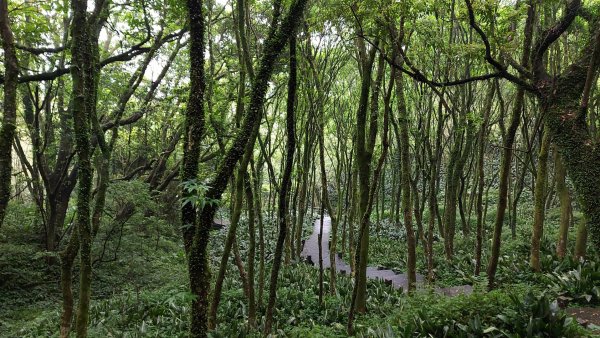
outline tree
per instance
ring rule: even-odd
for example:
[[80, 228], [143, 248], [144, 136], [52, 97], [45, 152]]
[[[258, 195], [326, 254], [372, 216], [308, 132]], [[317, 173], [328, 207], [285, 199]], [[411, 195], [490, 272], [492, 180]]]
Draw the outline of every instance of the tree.
[[[534, 94], [539, 102], [545, 122], [558, 149], [565, 159], [565, 163], [581, 202], [582, 208], [590, 228], [600, 227], [600, 206], [596, 202], [600, 196], [600, 185], [595, 180], [600, 179], [591, 167], [598, 167], [587, 164], [594, 163], [599, 158], [586, 122], [586, 116], [591, 88], [600, 63], [600, 42], [598, 38], [599, 27], [597, 18], [585, 8], [580, 0], [572, 0], [568, 2], [561, 18], [541, 33], [531, 50], [531, 62], [521, 62], [521, 67], [516, 67], [521, 74], [530, 74], [531, 82], [523, 77], [515, 77], [491, 55], [491, 47], [486, 35], [476, 22], [470, 1], [466, 0], [469, 11], [470, 23], [480, 36], [486, 45], [486, 60], [497, 70], [499, 75], [518, 85], [521, 90], [526, 90]], [[589, 30], [589, 37], [576, 59], [559, 74], [554, 76], [549, 75], [545, 56], [550, 46], [557, 41], [560, 36], [564, 34], [578, 15], [588, 22]], [[493, 253], [488, 272], [489, 276], [495, 275], [499, 242], [496, 238]], [[532, 33], [526, 33], [522, 61], [529, 61], [529, 48]], [[600, 241], [600, 237], [596, 235], [599, 231], [593, 231], [593, 238], [597, 246]], [[497, 218], [496, 229], [501, 227]], [[533, 3], [528, 12], [533, 13]], [[489, 282], [493, 284], [493, 276]]]
[[544, 200], [547, 181], [547, 171], [549, 147], [550, 140], [548, 131], [544, 129], [543, 133], [538, 158], [538, 162], [537, 173], [535, 183], [535, 192], [534, 201], [535, 205], [533, 229], [532, 233], [530, 261], [531, 268], [535, 271], [540, 272], [540, 242], [542, 237], [544, 221], [545, 207]]
[[[367, 116], [370, 90], [374, 91], [371, 95], [371, 102], [376, 102], [382, 77], [379, 74], [383, 74], [383, 61], [379, 61], [378, 80], [372, 89], [372, 68], [378, 51], [374, 47], [367, 51], [364, 39], [358, 37], [356, 41], [360, 56], [361, 82], [359, 107], [356, 116], [356, 147], [358, 182], [358, 203], [356, 204], [359, 223], [358, 240], [356, 244], [355, 283], [353, 301], [352, 307], [359, 313], [364, 313], [366, 309], [366, 287], [367, 275], [366, 277], [368, 255], [370, 214], [369, 197], [371, 174], [372, 145], [371, 140], [372, 135], [376, 135], [377, 124], [367, 124]], [[372, 108], [376, 115], [377, 103], [373, 103]]]
[[244, 114], [242, 123], [238, 133], [220, 163], [214, 177], [210, 182], [204, 198], [212, 203], [206, 204], [199, 210], [198, 221], [191, 229], [192, 235], [188, 235], [188, 269], [191, 291], [196, 297], [192, 303], [191, 337], [206, 337], [207, 333], [208, 292], [210, 287], [207, 246], [209, 239], [209, 232], [217, 206], [213, 201], [218, 201], [225, 189], [237, 163], [244, 153], [247, 144], [255, 142], [251, 136], [256, 124], [260, 123], [268, 83], [273, 72], [274, 63], [291, 35], [294, 34], [295, 30], [306, 4], [306, 0], [298, 0], [292, 4], [285, 16], [280, 21], [279, 17], [281, 10], [279, 2], [275, 1], [274, 12], [270, 32], [265, 44], [259, 67], [252, 85], [249, 104]]
[[404, 87], [402, 73], [398, 71], [394, 75], [396, 93], [396, 97], [398, 108], [399, 141], [400, 145], [401, 173], [400, 181], [402, 190], [402, 195], [401, 206], [404, 224], [407, 236], [408, 252], [407, 266], [408, 282], [408, 290], [413, 291], [416, 287], [416, 240], [413, 228], [412, 221], [411, 194], [410, 173], [411, 169], [409, 136], [408, 131], [410, 122], [405, 101]]
[[265, 323], [265, 332], [269, 333], [271, 329], [277, 289], [277, 282], [282, 256], [284, 242], [287, 237], [289, 196], [289, 188], [291, 185], [291, 177], [293, 168], [294, 156], [296, 146], [295, 125], [295, 114], [294, 114], [296, 98], [297, 78], [296, 47], [296, 39], [293, 29], [289, 34], [289, 73], [288, 90], [286, 106], [286, 133], [287, 137], [286, 148], [286, 155], [278, 201], [278, 234], [273, 265], [271, 271], [269, 294]]
[[16, 125], [17, 99], [17, 90], [19, 67], [15, 47], [13, 35], [10, 24], [7, 0], [0, 0], [0, 35], [4, 52], [4, 65], [5, 69], [4, 84], [4, 98], [3, 107], [2, 126], [0, 130], [0, 227], [2, 226], [6, 213], [6, 207], [11, 196], [12, 166], [12, 158], [11, 153], [13, 140], [15, 136]]
[[91, 128], [92, 115], [96, 115], [97, 75], [97, 37], [96, 22], [103, 9], [103, 2], [96, 3], [93, 16], [87, 17], [87, 0], [72, 0], [71, 5], [73, 16], [71, 28], [72, 42], [71, 50], [73, 67], [70, 69], [73, 83], [73, 102], [72, 111], [75, 135], [75, 147], [77, 155], [78, 179], [77, 218], [77, 232], [71, 235], [78, 237], [80, 256], [80, 284], [79, 299], [76, 323], [76, 337], [86, 337], [90, 306], [92, 270], [91, 249], [92, 244], [91, 205], [92, 180], [93, 176], [91, 158], [92, 154], [91, 143]]
[[[511, 115], [508, 129], [503, 142], [502, 162], [500, 170], [499, 193], [492, 245], [492, 251], [487, 271], [488, 275], [488, 287], [493, 288], [498, 261], [500, 253], [501, 237], [502, 230], [507, 203], [508, 191], [508, 183], [513, 153], [513, 146], [516, 133], [519, 125], [521, 110], [524, 104], [525, 92], [525, 88], [519, 87], [517, 90], [515, 102]], [[527, 14], [527, 19], [524, 30], [524, 41], [520, 66], [525, 67], [529, 65], [534, 21], [535, 15], [535, 5], [531, 1]], [[481, 32], [481, 30], [476, 24], [471, 4], [469, 0], [465, 0], [469, 10], [469, 17], [471, 24], [476, 31]], [[486, 57], [491, 58], [490, 53], [489, 43], [486, 42]], [[482, 40], [485, 36], [480, 33]]]
[[566, 184], [566, 172], [563, 161], [557, 151], [554, 152], [555, 170], [556, 188], [559, 199], [560, 207], [560, 221], [556, 252], [559, 258], [563, 258], [566, 256], [568, 236], [568, 232], [571, 221], [572, 208], [571, 207], [571, 200], [568, 188]]
[[476, 208], [477, 218], [476, 234], [475, 263], [475, 275], [479, 275], [481, 267], [481, 261], [483, 241], [484, 216], [483, 213], [483, 200], [485, 180], [484, 163], [486, 144], [486, 136], [488, 132], [488, 128], [496, 85], [490, 82], [486, 97], [483, 120], [480, 129], [478, 137], [479, 148], [478, 150], [477, 173], [477, 177], [478, 181], [477, 186], [477, 204]]

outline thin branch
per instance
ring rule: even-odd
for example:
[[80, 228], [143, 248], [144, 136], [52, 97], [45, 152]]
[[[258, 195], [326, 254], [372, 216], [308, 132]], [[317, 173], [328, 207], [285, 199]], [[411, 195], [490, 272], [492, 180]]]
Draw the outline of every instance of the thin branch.
[[[102, 68], [110, 64], [121, 61], [129, 61], [136, 57], [149, 51], [154, 47], [142, 47], [139, 45], [135, 45], [125, 52], [112, 56], [100, 61], [99, 67]], [[71, 65], [63, 68], [59, 68], [53, 71], [28, 75], [23, 75], [18, 78], [19, 83], [24, 83], [40, 81], [50, 81], [69, 73], [71, 69]], [[170, 42], [177, 39], [188, 31], [188, 27], [177, 32], [167, 35], [160, 40], [160, 45]], [[4, 75], [0, 73], [0, 84], [4, 84]]]
[[31, 47], [24, 45], [16, 43], [15, 46], [18, 49], [29, 52], [30, 53], [35, 55], [39, 55], [47, 53], [58, 53], [64, 51], [66, 48], [66, 46], [50, 47]]
[[470, 0], [465, 0], [466, 5], [468, 10], [469, 22], [472, 28], [477, 32], [485, 46], [485, 60], [497, 70], [500, 77], [504, 78], [509, 81], [514, 83], [526, 90], [533, 93], [538, 93], [538, 90], [533, 85], [518, 77], [508, 72], [507, 68], [494, 58], [491, 51], [491, 45], [487, 36], [485, 33], [477, 23], [475, 17], [474, 11]]
[[536, 79], [540, 80], [541, 79], [547, 78], [548, 75], [545, 69], [543, 56], [551, 44], [559, 38], [569, 27], [577, 15], [582, 6], [581, 0], [572, 0], [567, 5], [563, 17], [552, 26], [548, 28], [542, 33], [533, 50], [533, 58], [532, 63], [533, 73]]
[[600, 30], [596, 33], [595, 40], [595, 45], [593, 53], [588, 67], [588, 71], [586, 77], [586, 81], [584, 86], [583, 95], [581, 103], [581, 110], [584, 114], [587, 110], [588, 106], [591, 89], [595, 82], [597, 67], [598, 63], [600, 59]]

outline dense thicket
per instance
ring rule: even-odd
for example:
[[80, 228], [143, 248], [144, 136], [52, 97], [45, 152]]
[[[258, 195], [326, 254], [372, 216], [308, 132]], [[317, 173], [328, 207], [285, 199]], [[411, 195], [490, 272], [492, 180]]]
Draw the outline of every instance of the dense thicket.
[[[25, 335], [95, 336], [140, 334], [201, 337], [237, 334], [342, 335], [482, 335], [536, 333], [552, 336], [586, 334], [550, 304], [556, 299], [595, 305], [600, 299], [597, 252], [600, 241], [600, 149], [598, 70], [600, 66], [600, 3], [594, 0], [507, 1], [485, 0], [382, 1], [232, 0], [72, 0], [58, 1], [0, 0], [2, 115], [0, 129], [0, 304], [0, 335]], [[445, 314], [429, 309], [433, 303], [455, 309]]]

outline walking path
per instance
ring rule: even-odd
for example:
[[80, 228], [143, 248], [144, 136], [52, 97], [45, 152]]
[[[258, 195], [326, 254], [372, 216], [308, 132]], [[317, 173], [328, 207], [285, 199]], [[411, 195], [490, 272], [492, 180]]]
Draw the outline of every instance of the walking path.
[[[371, 279], [377, 279], [381, 280], [397, 289], [401, 288], [408, 291], [408, 274], [398, 274], [391, 270], [387, 269], [381, 269], [374, 267], [367, 267], [367, 277]], [[320, 231], [320, 217], [314, 221], [313, 233], [311, 234], [310, 238], [305, 241], [301, 256], [311, 265], [318, 266], [319, 257], [318, 238]], [[331, 220], [329, 216], [325, 216], [323, 220], [322, 248], [323, 268], [330, 268], [331, 264], [329, 246], [329, 237], [331, 229]], [[436, 288], [436, 292], [449, 296], [454, 296], [460, 294], [468, 294], [472, 293], [472, 286], [468, 285], [446, 288]], [[350, 267], [341, 257], [337, 256], [335, 260], [335, 267], [337, 272], [343, 274], [350, 274]], [[421, 274], [416, 274], [417, 286], [423, 285], [424, 278]]]
[[[391, 270], [387, 269], [380, 269], [373, 267], [367, 267], [367, 277], [371, 279], [377, 279], [382, 280], [396, 289], [408, 290], [408, 278], [407, 274], [398, 274]], [[600, 333], [597, 329], [600, 325], [600, 308], [594, 308], [584, 307], [582, 308], [570, 308], [566, 309], [567, 313], [575, 318], [583, 326], [592, 329], [595, 335]], [[314, 266], [318, 266], [319, 257], [318, 238], [320, 231], [320, 217], [314, 221], [313, 234], [305, 241], [301, 255], [308, 263]], [[324, 268], [330, 268], [331, 264], [329, 246], [329, 237], [331, 229], [331, 220], [329, 216], [325, 216], [323, 220], [322, 253]], [[452, 297], [460, 294], [469, 294], [473, 292], [472, 286], [467, 285], [444, 288], [435, 288], [435, 291], [439, 294]], [[350, 274], [350, 266], [337, 254], [335, 262], [335, 267], [337, 272], [343, 274]], [[417, 286], [425, 286], [423, 275], [416, 274]]]

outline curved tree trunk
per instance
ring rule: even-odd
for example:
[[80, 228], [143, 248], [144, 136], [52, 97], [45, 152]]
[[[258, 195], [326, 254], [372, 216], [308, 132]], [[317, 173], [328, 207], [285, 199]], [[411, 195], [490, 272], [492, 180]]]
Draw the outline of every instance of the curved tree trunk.
[[[290, 9], [279, 26], [280, 4], [277, 0], [276, 3], [271, 31], [265, 42], [264, 48], [258, 72], [253, 82], [248, 106], [245, 112], [241, 126], [232, 143], [231, 147], [227, 150], [205, 195], [205, 199], [212, 201], [219, 201], [235, 169], [236, 164], [244, 154], [246, 144], [255, 142], [252, 132], [257, 124], [261, 122], [265, 98], [271, 76], [273, 72], [274, 64], [291, 35], [293, 35], [306, 5], [306, 0], [298, 0], [291, 5]], [[199, 215], [199, 224], [194, 227], [188, 251], [188, 269], [191, 292], [196, 296], [192, 303], [192, 319], [190, 331], [191, 337], [207, 337], [208, 300], [210, 285], [208, 254], [209, 232], [216, 209], [215, 203], [211, 203], [204, 206]], [[283, 248], [284, 235], [281, 245], [281, 251]]]

